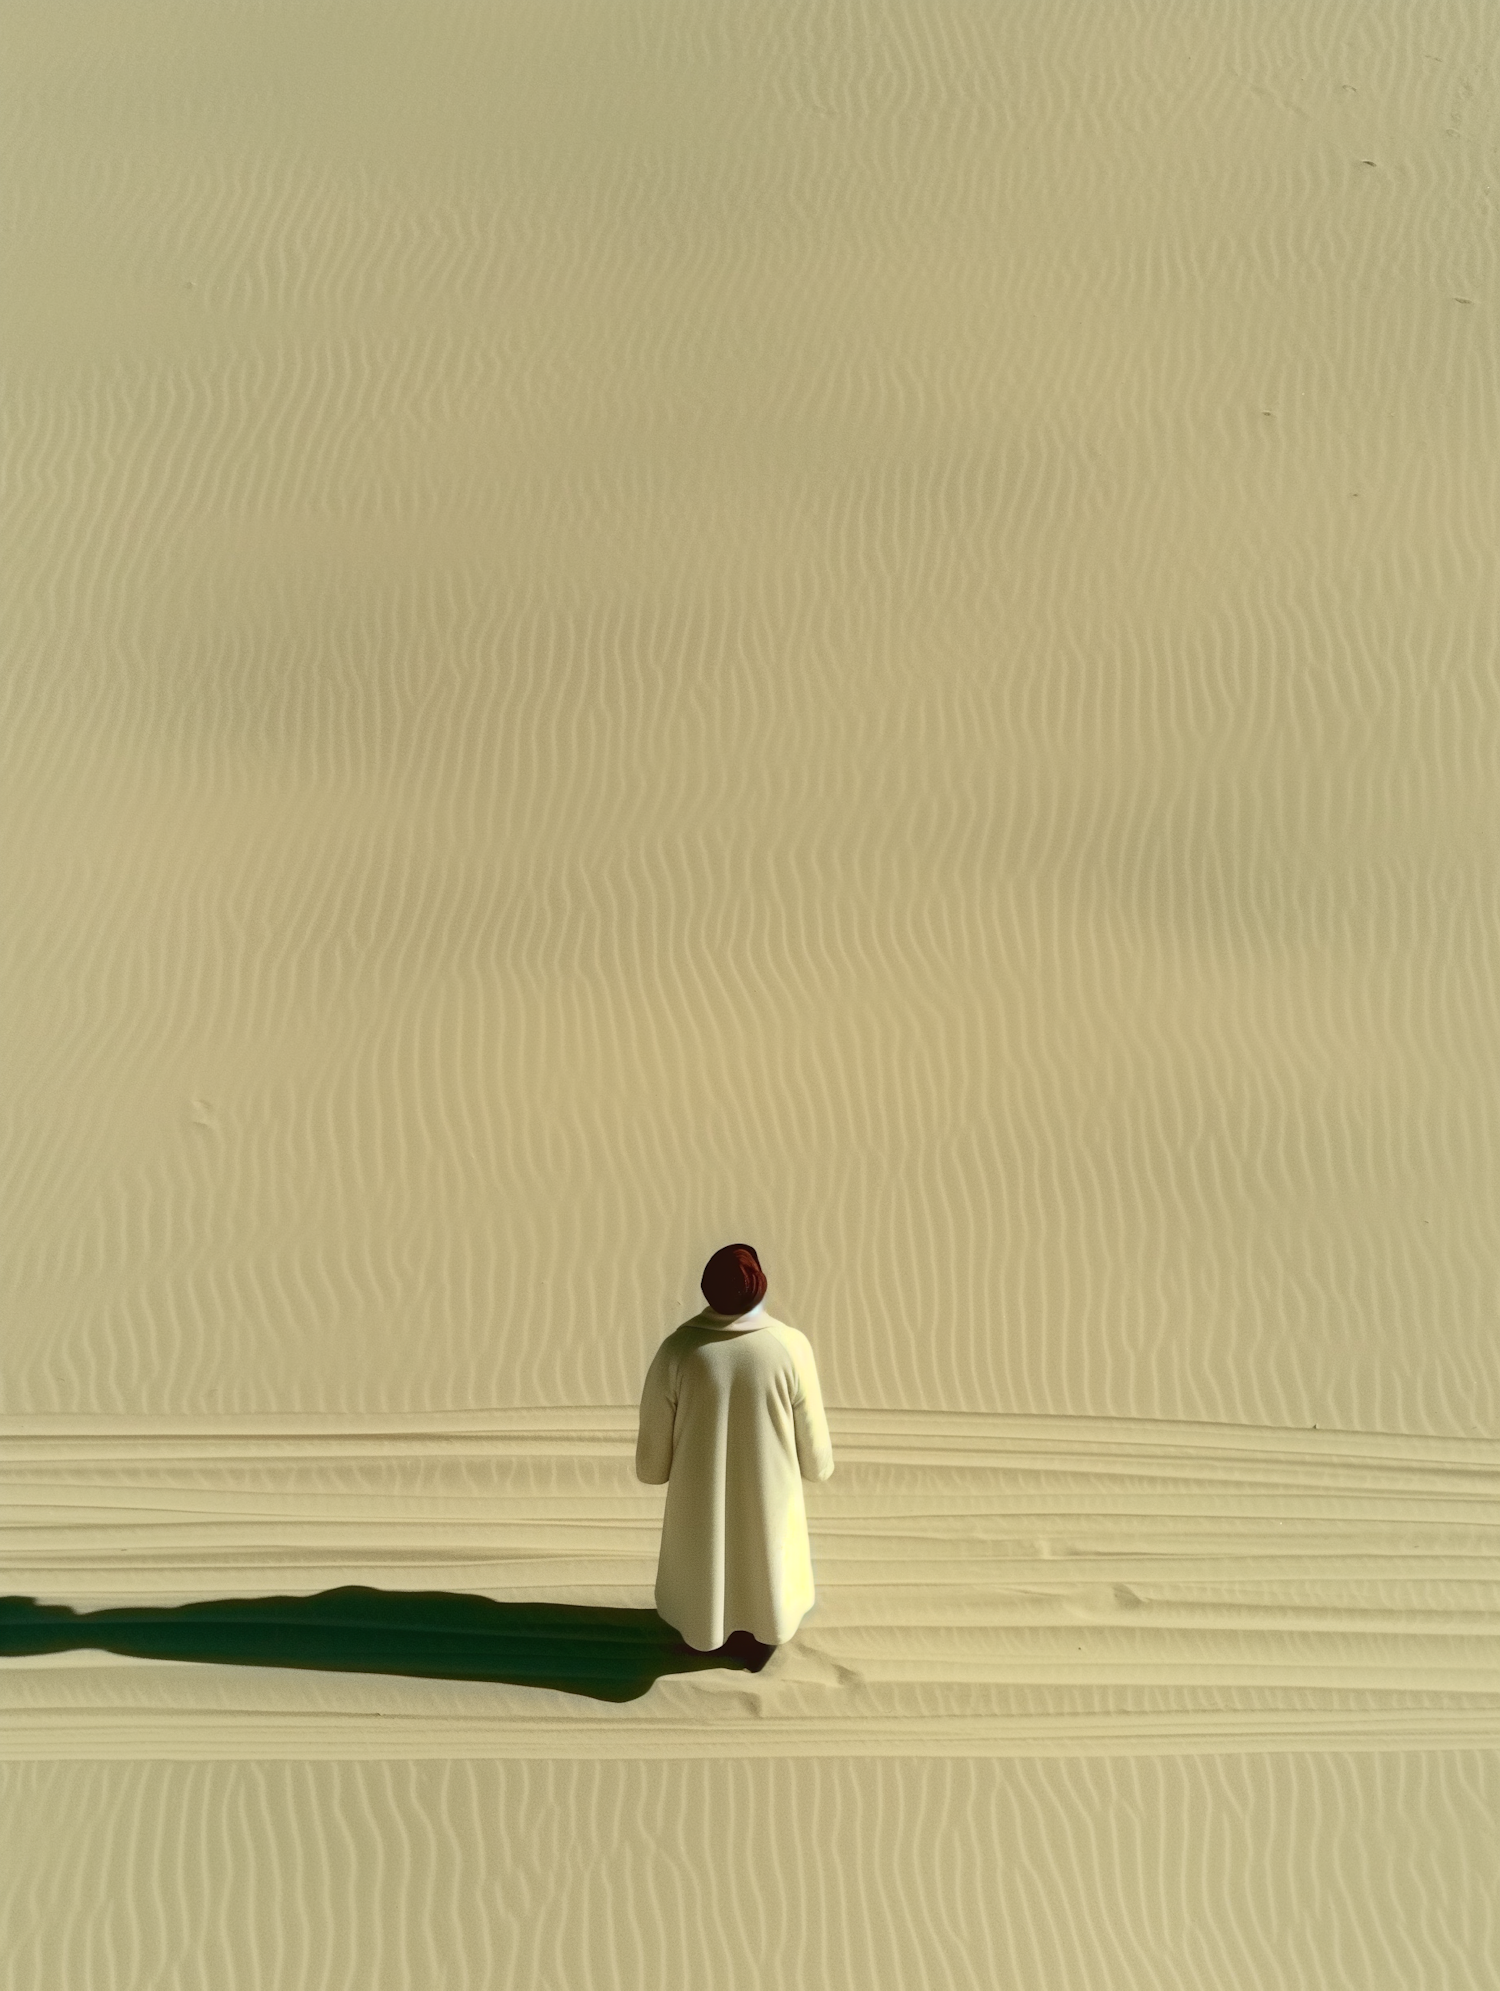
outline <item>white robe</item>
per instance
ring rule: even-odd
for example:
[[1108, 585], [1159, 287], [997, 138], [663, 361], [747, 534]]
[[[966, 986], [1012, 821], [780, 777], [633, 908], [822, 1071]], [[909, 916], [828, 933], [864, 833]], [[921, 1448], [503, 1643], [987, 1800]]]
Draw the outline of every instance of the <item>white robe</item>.
[[773, 1646], [790, 1639], [815, 1597], [802, 1480], [825, 1482], [835, 1469], [812, 1347], [801, 1332], [766, 1315], [763, 1302], [749, 1314], [730, 1319], [706, 1309], [664, 1339], [649, 1367], [641, 1399], [635, 1474], [642, 1482], [668, 1485], [655, 1592], [656, 1610], [696, 1650], [713, 1650], [738, 1628]]

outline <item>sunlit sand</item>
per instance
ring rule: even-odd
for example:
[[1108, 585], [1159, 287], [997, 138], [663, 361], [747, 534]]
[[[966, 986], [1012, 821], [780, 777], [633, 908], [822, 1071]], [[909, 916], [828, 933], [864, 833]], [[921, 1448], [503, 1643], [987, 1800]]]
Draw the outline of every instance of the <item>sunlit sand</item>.
[[[1164, 1984], [1491, 1988], [1500, 1718], [1495, 754], [1499, 625], [1493, 34], [1479, 0], [1350, 13], [1319, 0], [1108, 13], [1064, 5], [435, 5], [348, 10], [133, 0], [89, 15], [24, 6], [6, 26], [0, 827], [6, 1104], [0, 1132], [0, 1600], [0, 1698], [0, 1982], [108, 1990], [672, 1985], [1156, 1990]], [[651, 1615], [664, 1494], [631, 1471], [642, 1378], [717, 1243], [743, 1236], [763, 1251], [774, 1313], [815, 1345], [839, 1470], [805, 1489], [817, 1602], [764, 1668], [692, 1662]], [[426, 1672], [380, 1667], [426, 1624], [449, 1638]]]

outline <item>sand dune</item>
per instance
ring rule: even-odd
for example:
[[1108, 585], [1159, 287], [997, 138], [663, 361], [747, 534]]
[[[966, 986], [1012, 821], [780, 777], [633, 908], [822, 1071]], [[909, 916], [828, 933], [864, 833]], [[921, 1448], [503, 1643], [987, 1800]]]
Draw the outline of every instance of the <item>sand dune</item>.
[[1484, 10], [1456, 4], [1362, 18], [1304, 4], [1120, 14], [1064, 7], [498, 9], [452, 4], [348, 24], [285, 6], [214, 12], [161, 0], [97, 25], [87, 61], [39, 14], [13, 36], [2, 183], [11, 224], [4, 823], [13, 1087], [4, 1151], [4, 1406], [14, 1412], [370, 1411], [633, 1401], [643, 1362], [723, 1236], [753, 1236], [844, 1405], [1495, 1432], [1496, 937], [1490, 837], [1496, 727], [1494, 241], [1484, 218], [1494, 117]]
[[80, 1609], [369, 1585], [637, 1607], [648, 1601], [660, 1495], [629, 1480], [627, 1432], [645, 1364], [715, 1245], [749, 1237], [818, 1356], [841, 1465], [812, 1498], [819, 1609], [766, 1671], [668, 1675], [620, 1706], [509, 1683], [179, 1665], [74, 1650], [1, 1662], [1, 1858], [0, 1984], [20, 1987], [662, 1985], [1488, 1987], [1496, 1845], [1497, 1041], [1497, 77], [1490, 9], [1474, 0], [1358, 10], [1326, 0], [1137, 7], [653, 0], [333, 5], [149, 0], [83, 13], [10, 7], [0, 85], [4, 470], [0, 480], [0, 1462], [2, 1587]]

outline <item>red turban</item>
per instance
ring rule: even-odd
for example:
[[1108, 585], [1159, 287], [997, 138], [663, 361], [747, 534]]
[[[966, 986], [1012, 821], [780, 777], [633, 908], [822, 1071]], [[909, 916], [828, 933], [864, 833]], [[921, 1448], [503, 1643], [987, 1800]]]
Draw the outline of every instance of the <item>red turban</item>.
[[710, 1307], [721, 1315], [738, 1315], [747, 1312], [763, 1299], [767, 1290], [767, 1281], [754, 1247], [741, 1243], [724, 1246], [712, 1255], [702, 1273], [701, 1289]]

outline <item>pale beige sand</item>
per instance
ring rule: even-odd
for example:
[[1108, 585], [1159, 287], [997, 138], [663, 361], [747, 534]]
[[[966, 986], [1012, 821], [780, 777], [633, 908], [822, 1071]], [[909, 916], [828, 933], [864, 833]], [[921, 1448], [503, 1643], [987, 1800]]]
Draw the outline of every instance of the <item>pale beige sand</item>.
[[1495, 788], [1500, 727], [1495, 44], [1487, 0], [1365, 10], [1291, 0], [1116, 11], [1056, 4], [611, 4], [237, 7], [136, 0], [86, 25], [28, 6], [9, 20], [0, 198], [9, 214], [3, 807], [8, 1085], [0, 1386], [7, 1411], [394, 1409], [632, 1401], [654, 1339], [695, 1307], [696, 1268], [728, 1236], [761, 1246], [780, 1314], [811, 1333], [833, 1403], [1499, 1432]]
[[[758, 1675], [720, 1669], [659, 1679], [641, 1699], [619, 1705], [524, 1686], [146, 1662], [84, 1652], [0, 1661], [0, 1756], [479, 1757], [1002, 1756], [1500, 1745], [1500, 1443], [972, 1416], [844, 1413], [833, 1418], [836, 1475], [807, 1491], [819, 1596], [801, 1630]], [[78, 1424], [70, 1434], [7, 1431], [0, 1483], [7, 1515], [0, 1590], [83, 1607], [321, 1591], [345, 1584], [474, 1591], [501, 1598], [649, 1608], [664, 1492], [633, 1480], [630, 1413], [573, 1411], [490, 1418], [326, 1422], [314, 1432], [235, 1419], [228, 1428]]]
[[1500, 59], [1488, 0], [1360, 9], [1321, 0], [1171, 6], [667, 0], [8, 8], [0, 86], [6, 454], [0, 495], [1, 1375], [6, 1585], [78, 1603], [375, 1581], [646, 1601], [659, 1496], [627, 1481], [629, 1411], [655, 1340], [696, 1306], [696, 1268], [727, 1237], [761, 1247], [777, 1312], [810, 1334], [845, 1448], [810, 1504], [823, 1597], [803, 1639], [761, 1676], [694, 1676], [607, 1714], [540, 1695], [73, 1659], [0, 1666], [0, 1745], [3, 1767], [0, 1987], [731, 1984], [874, 1985], [1489, 1987], [1495, 1939], [1497, 1278], [1500, 511]]
[[[587, 1986], [1068, 1987], [1475, 1987], [1491, 1984], [1500, 1835], [1500, 1445], [1203, 1427], [847, 1413], [835, 1420], [839, 1472], [810, 1493], [821, 1591], [805, 1630], [757, 1676], [724, 1672], [665, 1679], [623, 1707], [515, 1687], [136, 1662], [97, 1653], [1, 1662], [0, 1891], [7, 1984], [114, 1986]], [[0, 1477], [9, 1522], [0, 1585], [87, 1604], [318, 1589], [349, 1581], [581, 1602], [648, 1604], [661, 1491], [633, 1483], [627, 1412], [267, 1426], [75, 1422], [70, 1431], [6, 1430]]]
[[[269, 1986], [401, 1991], [428, 1985], [558, 1991], [711, 1985], [733, 1991], [983, 1990], [1016, 1984], [1030, 1991], [1493, 1991], [1500, 1757], [1446, 1753], [1024, 1762], [776, 1761], [633, 1764], [561, 1762], [27, 1764], [0, 1766], [0, 1913], [13, 1934], [14, 1986], [263, 1991]], [[25, 1822], [52, 1819], [65, 1859]]]

